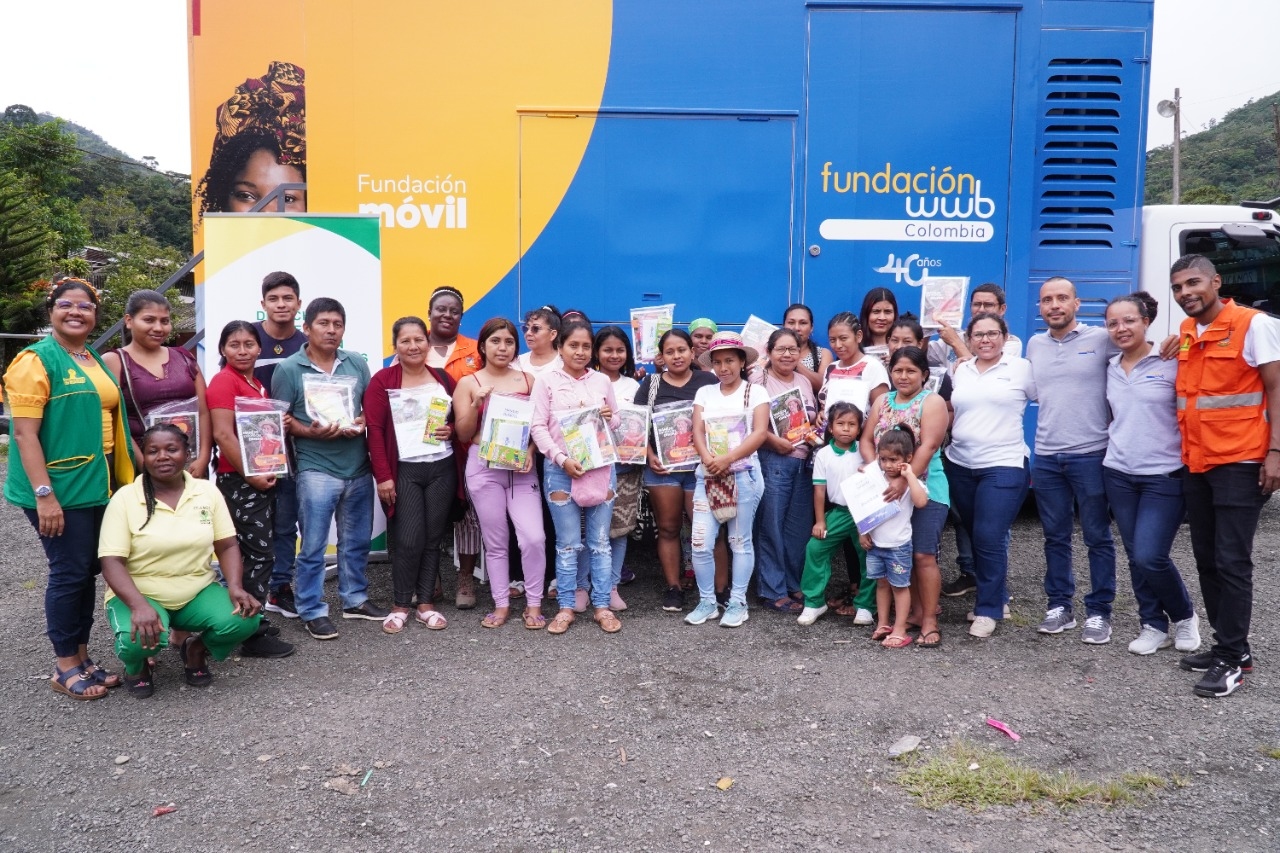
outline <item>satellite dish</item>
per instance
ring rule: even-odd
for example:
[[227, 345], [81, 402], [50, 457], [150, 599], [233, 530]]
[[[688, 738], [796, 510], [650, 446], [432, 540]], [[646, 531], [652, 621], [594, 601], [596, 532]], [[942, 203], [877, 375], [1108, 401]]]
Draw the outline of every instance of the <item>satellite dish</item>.
[[1160, 116], [1167, 118], [1173, 117], [1177, 111], [1177, 106], [1175, 102], [1167, 99], [1159, 102], [1157, 106], [1157, 111]]

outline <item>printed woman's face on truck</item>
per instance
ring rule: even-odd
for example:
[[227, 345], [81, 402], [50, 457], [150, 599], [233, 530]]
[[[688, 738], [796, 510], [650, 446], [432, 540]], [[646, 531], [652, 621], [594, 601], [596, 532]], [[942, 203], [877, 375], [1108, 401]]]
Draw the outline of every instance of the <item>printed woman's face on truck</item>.
[[[258, 149], [251, 154], [233, 182], [226, 209], [233, 212], [250, 212], [254, 205], [282, 183], [305, 183], [305, 177], [297, 167], [278, 164], [273, 153], [265, 149]], [[289, 190], [284, 195], [286, 212], [306, 212], [306, 196], [303, 190]], [[267, 205], [274, 211], [274, 205]]]

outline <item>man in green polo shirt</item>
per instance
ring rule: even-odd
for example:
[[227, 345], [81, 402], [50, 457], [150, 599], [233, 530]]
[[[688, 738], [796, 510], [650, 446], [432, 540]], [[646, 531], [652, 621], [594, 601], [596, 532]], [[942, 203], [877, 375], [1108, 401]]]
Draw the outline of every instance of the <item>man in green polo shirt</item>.
[[296, 481], [302, 541], [298, 556], [294, 592], [298, 614], [312, 638], [327, 640], [338, 636], [324, 600], [324, 560], [329, 528], [336, 514], [338, 521], [338, 579], [344, 619], [382, 620], [389, 612], [368, 599], [366, 571], [372, 533], [374, 488], [368, 459], [361, 400], [371, 375], [363, 356], [340, 349], [346, 318], [344, 307], [334, 299], [322, 297], [312, 300], [305, 309], [303, 331], [309, 339], [302, 349], [278, 365], [272, 380], [272, 396], [289, 404], [298, 465]]

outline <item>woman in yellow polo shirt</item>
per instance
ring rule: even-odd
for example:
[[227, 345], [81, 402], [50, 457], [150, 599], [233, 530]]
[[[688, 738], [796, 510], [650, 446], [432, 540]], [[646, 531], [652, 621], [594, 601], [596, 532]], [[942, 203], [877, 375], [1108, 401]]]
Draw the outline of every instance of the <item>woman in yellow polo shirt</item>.
[[[195, 479], [186, 473], [188, 436], [173, 425], [161, 424], [145, 430], [141, 444], [143, 474], [113, 495], [103, 520], [98, 554], [109, 590], [105, 604], [117, 655], [125, 666], [124, 684], [129, 692], [141, 698], [151, 695], [154, 688], [148, 658], [167, 645], [170, 628], [194, 633], [181, 646], [187, 684], [206, 687], [212, 680], [206, 656], [222, 660], [257, 630], [259, 602], [242, 587], [243, 568], [234, 525], [224, 498], [211, 481]], [[209, 561], [216, 553], [227, 587], [218, 584]]]
[[134, 479], [128, 438], [121, 415], [119, 388], [87, 341], [97, 322], [99, 300], [95, 288], [86, 281], [69, 277], [57, 283], [46, 300], [52, 334], [19, 352], [3, 377], [11, 411], [11, 451], [4, 488], [5, 499], [23, 510], [38, 534], [49, 564], [45, 603], [47, 633], [57, 657], [51, 684], [54, 690], [79, 700], [96, 700], [121, 683], [120, 677], [97, 666], [89, 656], [88, 647], [96, 599], [98, 533], [114, 484]]

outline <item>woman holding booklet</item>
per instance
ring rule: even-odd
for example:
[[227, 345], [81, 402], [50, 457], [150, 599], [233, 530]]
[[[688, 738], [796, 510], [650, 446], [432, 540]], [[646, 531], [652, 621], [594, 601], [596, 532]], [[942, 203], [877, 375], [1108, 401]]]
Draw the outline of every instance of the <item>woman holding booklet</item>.
[[739, 628], [748, 618], [746, 592], [755, 563], [752, 533], [755, 513], [764, 489], [757, 453], [769, 433], [769, 396], [763, 387], [749, 383], [747, 370], [758, 354], [736, 334], [721, 332], [700, 360], [718, 378], [718, 384], [701, 387], [694, 398], [694, 443], [701, 461], [697, 471], [691, 546], [700, 599], [699, 605], [685, 617], [688, 624], [699, 625], [721, 612], [715, 593], [713, 549], [722, 523], [727, 524], [729, 544], [732, 555], [732, 574], [729, 601], [720, 620], [721, 627]]
[[681, 531], [685, 515], [693, 517], [693, 496], [696, 486], [696, 454], [679, 461], [671, 458], [677, 436], [677, 421], [683, 417], [688, 419], [690, 441], [692, 437], [692, 406], [697, 390], [704, 386], [716, 384], [715, 376], [709, 372], [693, 369], [694, 344], [690, 334], [680, 329], [670, 329], [658, 340], [658, 349], [664, 364], [664, 371], [646, 376], [636, 393], [633, 402], [650, 410], [653, 440], [648, 448], [648, 462], [643, 477], [657, 529], [657, 550], [666, 589], [663, 596], [662, 609], [668, 612], [680, 612], [684, 606], [684, 595], [681, 585]]
[[[481, 368], [459, 382], [453, 397], [457, 440], [466, 446], [466, 486], [480, 523], [494, 608], [481, 622], [485, 628], [498, 628], [507, 622], [510, 612], [510, 570], [508, 517], [514, 527], [527, 585], [524, 627], [534, 631], [547, 625], [541, 609], [546, 567], [542, 504], [529, 441], [532, 407], [529, 401], [535, 378], [514, 365], [518, 350], [516, 326], [505, 318], [492, 318], [483, 325], [477, 338]], [[523, 411], [527, 420], [502, 415]], [[514, 441], [503, 437], [514, 434]]]
[[[216, 472], [217, 487], [225, 499], [233, 521], [243, 565], [243, 588], [262, 605], [266, 605], [274, 559], [273, 536], [277, 477], [290, 473], [281, 437], [286, 433], [289, 416], [269, 394], [269, 390], [253, 375], [261, 349], [258, 329], [248, 321], [239, 320], [228, 323], [219, 335], [218, 348], [222, 369], [210, 380], [206, 395], [212, 426], [212, 436], [219, 450]], [[295, 646], [277, 638], [264, 620], [258, 631], [241, 645], [241, 654], [252, 657], [281, 658], [292, 654]]]
[[416, 601], [415, 620], [432, 630], [444, 630], [448, 621], [434, 606], [442, 543], [449, 528], [454, 499], [461, 499], [459, 465], [451, 442], [453, 430], [450, 408], [455, 382], [443, 368], [428, 365], [429, 340], [426, 324], [415, 316], [399, 318], [391, 327], [397, 362], [373, 374], [363, 396], [370, 460], [379, 499], [386, 514], [393, 543], [392, 562], [393, 608], [383, 620], [383, 630], [390, 635], [401, 632]]
[[800, 590], [805, 548], [808, 541], [813, 517], [810, 455], [813, 445], [821, 441], [813, 425], [816, 421], [816, 403], [812, 382], [798, 370], [803, 345], [796, 331], [782, 327], [770, 335], [767, 346], [768, 359], [761, 370], [753, 371], [752, 382], [764, 387], [770, 398], [770, 427], [758, 454], [765, 489], [758, 510], [758, 593], [764, 606], [775, 611], [798, 614], [803, 609], [803, 597]]
[[590, 324], [574, 318], [561, 327], [561, 367], [546, 372], [538, 379], [533, 392], [534, 411], [530, 434], [544, 456], [544, 491], [556, 532], [556, 577], [560, 610], [548, 626], [549, 633], [564, 634], [575, 619], [578, 552], [584, 547], [582, 530], [585, 518], [586, 546], [591, 552], [591, 604], [595, 610], [594, 619], [606, 633], [616, 633], [623, 627], [610, 606], [612, 560], [609, 536], [615, 486], [613, 464], [618, 460], [605, 425], [617, 427], [616, 403], [611, 382], [605, 375], [589, 368], [593, 353], [593, 334]]
[[[893, 389], [878, 398], [872, 406], [861, 435], [860, 448], [863, 458], [874, 459], [882, 437], [891, 430], [905, 425], [914, 438], [915, 448], [908, 462], [913, 473], [926, 486], [928, 499], [924, 506], [915, 508], [911, 516], [912, 571], [911, 576], [911, 612], [907, 622], [919, 626], [920, 633], [915, 643], [923, 648], [937, 648], [941, 642], [937, 621], [937, 608], [942, 579], [938, 563], [942, 531], [949, 514], [950, 495], [942, 461], [941, 446], [949, 426], [949, 412], [940, 395], [925, 387], [930, 375], [926, 352], [918, 346], [905, 346], [894, 350], [890, 357], [889, 368]], [[898, 501], [909, 487], [904, 478], [890, 478], [886, 502]], [[884, 624], [889, 614], [879, 613], [880, 623]]]

